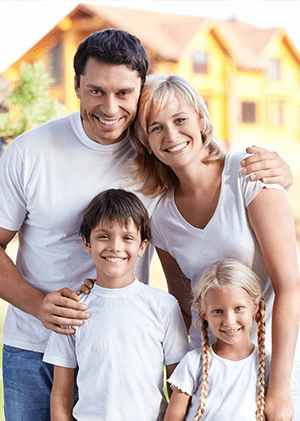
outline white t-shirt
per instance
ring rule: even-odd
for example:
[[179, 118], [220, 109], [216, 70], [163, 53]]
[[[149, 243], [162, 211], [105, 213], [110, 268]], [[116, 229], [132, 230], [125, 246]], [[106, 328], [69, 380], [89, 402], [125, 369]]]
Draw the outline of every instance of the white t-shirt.
[[[78, 289], [85, 277], [96, 277], [95, 268], [92, 258], [84, 250], [79, 233], [79, 229], [85, 208], [94, 196], [106, 189], [123, 187], [129, 172], [129, 165], [134, 153], [127, 138], [118, 143], [106, 146], [94, 142], [84, 133], [79, 112], [51, 121], [18, 137], [8, 148], [0, 159], [0, 226], [10, 231], [19, 231], [19, 247], [16, 265], [24, 279], [45, 293], [67, 287], [74, 290]], [[16, 308], [9, 306], [5, 323], [3, 342], [8, 345], [39, 352], [44, 352], [50, 333], [49, 329], [45, 329], [40, 321]], [[148, 282], [148, 273], [151, 256], [151, 246], [144, 257], [139, 259], [136, 274], [143, 282]], [[151, 214], [157, 201], [138, 194]]]
[[163, 366], [179, 362], [189, 349], [186, 330], [178, 303], [174, 297], [167, 293], [143, 284], [136, 279], [131, 285], [120, 289], [106, 289], [95, 285], [89, 296], [84, 296], [84, 301], [89, 307], [90, 318], [81, 327], [77, 328], [75, 335], [69, 336], [52, 333], [44, 357], [44, 361], [60, 366], [72, 368], [80, 367], [77, 379], [79, 391], [79, 400], [73, 412], [74, 417], [79, 421], [149, 421], [162, 420], [166, 402], [163, 391]]
[[[210, 265], [219, 260], [227, 258], [236, 258], [252, 269], [262, 280], [263, 293], [266, 304], [266, 348], [271, 350], [271, 316], [274, 297], [274, 293], [270, 279], [262, 257], [261, 251], [248, 219], [247, 208], [250, 203], [263, 187], [280, 189], [286, 194], [285, 190], [280, 185], [264, 185], [261, 181], [252, 182], [249, 177], [242, 174], [240, 162], [245, 156], [245, 152], [234, 152], [226, 154], [222, 178], [222, 183], [220, 195], [217, 207], [211, 219], [204, 229], [198, 229], [189, 224], [181, 215], [174, 201], [174, 189], [168, 191], [161, 199], [155, 209], [151, 221], [152, 244], [166, 251], [176, 260], [184, 274], [191, 280], [192, 288], [194, 288], [204, 270]], [[192, 308], [193, 321], [190, 330], [192, 348], [201, 346], [201, 331], [195, 327], [194, 323], [198, 316], [196, 310]], [[257, 343], [255, 322], [251, 332], [251, 342]], [[300, 361], [300, 343], [299, 339], [294, 361]]]
[[[200, 421], [256, 421], [255, 412], [257, 408], [256, 401], [258, 360], [257, 362], [258, 349], [256, 347], [250, 356], [240, 361], [233, 361], [222, 358], [217, 355], [210, 348], [209, 390], [204, 414]], [[191, 405], [188, 410], [185, 421], [192, 421], [198, 409], [200, 396], [202, 361], [202, 350], [197, 348], [187, 354], [176, 368], [168, 381], [171, 385], [192, 396]], [[269, 378], [270, 356], [271, 355], [267, 354], [266, 362], [265, 379]]]

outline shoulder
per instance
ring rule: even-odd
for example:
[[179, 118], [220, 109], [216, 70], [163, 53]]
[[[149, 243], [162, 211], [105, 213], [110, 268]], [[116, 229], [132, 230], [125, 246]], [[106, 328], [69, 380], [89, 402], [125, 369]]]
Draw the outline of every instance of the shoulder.
[[241, 151], [232, 151], [234, 152], [230, 152], [225, 155], [225, 166], [226, 166], [228, 170], [235, 169], [238, 171], [238, 170], [242, 168], [240, 162], [250, 154], [245, 153], [247, 152]]
[[172, 307], [178, 303], [178, 302], [174, 296], [169, 293], [153, 287], [149, 285], [142, 284], [142, 288], [141, 289], [142, 293], [151, 299], [155, 300], [159, 306], [163, 306]]

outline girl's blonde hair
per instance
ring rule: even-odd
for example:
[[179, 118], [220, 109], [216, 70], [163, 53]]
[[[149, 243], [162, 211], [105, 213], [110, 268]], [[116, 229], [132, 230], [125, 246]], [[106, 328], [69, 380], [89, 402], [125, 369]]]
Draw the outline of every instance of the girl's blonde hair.
[[210, 346], [208, 332], [208, 322], [202, 317], [205, 313], [205, 301], [208, 291], [216, 289], [229, 288], [243, 288], [250, 296], [254, 304], [259, 306], [255, 318], [258, 329], [258, 369], [257, 392], [257, 406], [256, 417], [257, 421], [264, 421], [265, 389], [265, 367], [266, 363], [265, 340], [265, 304], [263, 299], [259, 280], [255, 273], [248, 267], [236, 260], [232, 259], [225, 259], [225, 260], [214, 263], [205, 270], [196, 286], [193, 290], [193, 306], [199, 312], [199, 317], [196, 321], [196, 327], [201, 320], [202, 346], [202, 378], [200, 394], [200, 402], [198, 410], [193, 421], [197, 421], [201, 419], [204, 413], [209, 387], [209, 352]]
[[199, 93], [192, 85], [179, 75], [174, 75], [166, 76], [153, 74], [148, 77], [140, 97], [138, 115], [134, 123], [130, 129], [130, 137], [131, 143], [137, 154], [134, 163], [134, 167], [131, 176], [135, 183], [141, 184], [140, 192], [147, 195], [156, 196], [167, 191], [171, 187], [175, 185], [178, 181], [177, 177], [170, 167], [158, 160], [154, 154], [150, 154], [150, 147], [148, 141], [148, 127], [152, 116], [154, 117], [166, 106], [167, 102], [175, 96], [183, 98], [199, 117], [199, 128], [205, 146], [210, 153], [204, 162], [210, 163], [223, 158], [224, 154], [219, 143], [212, 133], [214, 129], [205, 103], [202, 97]]

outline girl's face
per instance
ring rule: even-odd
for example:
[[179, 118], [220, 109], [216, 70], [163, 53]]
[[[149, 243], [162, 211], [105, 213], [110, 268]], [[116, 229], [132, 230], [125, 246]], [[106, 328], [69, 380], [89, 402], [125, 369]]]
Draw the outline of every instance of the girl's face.
[[244, 347], [251, 345], [249, 333], [253, 323], [253, 318], [258, 309], [258, 305], [254, 304], [249, 294], [244, 289], [239, 287], [240, 288], [230, 288], [214, 289], [209, 291], [206, 296], [205, 303], [206, 308], [204, 317], [207, 321], [212, 332], [215, 336], [217, 338], [218, 346], [225, 350], [235, 346]]
[[150, 117], [148, 129], [148, 142], [151, 150], [161, 162], [169, 166], [174, 170], [184, 167], [195, 161], [198, 163], [206, 156], [207, 152], [203, 144], [200, 128], [199, 117], [193, 108], [189, 106], [185, 100], [179, 96], [175, 95], [166, 104], [164, 108], [157, 114], [153, 113]]

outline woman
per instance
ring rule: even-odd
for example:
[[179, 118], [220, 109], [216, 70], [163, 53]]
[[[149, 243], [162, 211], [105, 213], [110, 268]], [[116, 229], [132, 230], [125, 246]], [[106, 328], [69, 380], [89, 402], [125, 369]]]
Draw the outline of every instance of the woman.
[[[169, 290], [179, 301], [187, 320], [189, 316], [189, 289], [193, 288], [202, 272], [215, 261], [230, 257], [238, 259], [251, 268], [262, 279], [264, 296], [267, 305], [266, 320], [267, 328], [266, 343], [270, 348], [272, 340], [272, 359], [265, 411], [268, 421], [287, 421], [293, 419], [293, 400], [291, 392], [291, 379], [294, 358], [300, 362], [300, 346], [295, 353], [299, 320], [299, 275], [293, 216], [286, 192], [278, 185], [267, 185], [259, 181], [253, 182], [241, 172], [240, 162], [247, 156], [243, 153], [237, 152], [224, 154], [213, 135], [213, 129], [206, 106], [201, 96], [187, 81], [176, 75], [167, 77], [154, 75], [149, 77], [140, 99], [139, 115], [131, 133], [132, 143], [137, 152], [136, 165], [133, 172], [136, 182], [142, 185], [140, 192], [154, 196], [164, 193], [153, 215], [151, 229], [153, 243], [156, 247], [167, 279]], [[190, 331], [192, 348], [200, 344], [199, 335], [192, 323]], [[295, 402], [297, 420], [300, 416], [299, 401]], [[197, 316], [193, 313], [193, 322]], [[252, 340], [256, 337], [253, 331]]]

